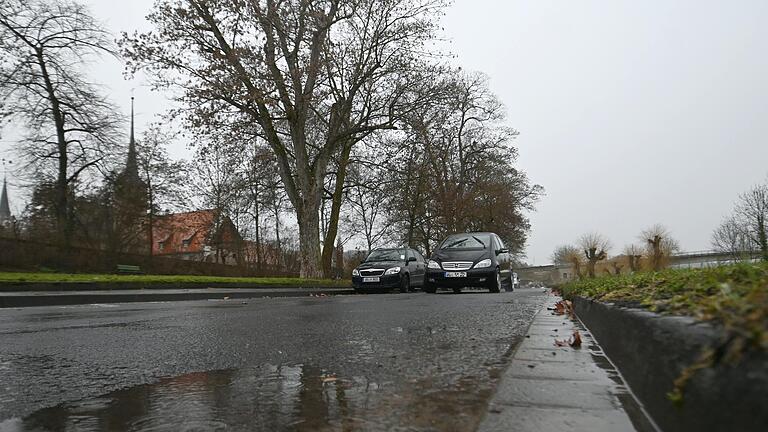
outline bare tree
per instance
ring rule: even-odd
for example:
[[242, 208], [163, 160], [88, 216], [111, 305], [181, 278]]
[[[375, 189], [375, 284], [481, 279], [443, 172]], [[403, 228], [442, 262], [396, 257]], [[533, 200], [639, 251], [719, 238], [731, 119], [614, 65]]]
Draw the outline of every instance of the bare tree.
[[711, 243], [715, 250], [729, 254], [735, 260], [749, 259], [754, 252], [758, 251], [757, 245], [750, 236], [748, 232], [748, 228], [735, 216], [729, 216], [713, 231]]
[[555, 248], [555, 249], [550, 258], [554, 264], [558, 265], [562, 265], [569, 264], [570, 261], [569, 258], [573, 253], [580, 254], [579, 249], [572, 245], [562, 245]]
[[[207, 0], [160, 0], [148, 18], [159, 31], [124, 38], [122, 43], [133, 68], [146, 68], [159, 86], [182, 86], [183, 100], [191, 108], [191, 124], [203, 125], [211, 119], [226, 120], [231, 128], [251, 128], [264, 139], [275, 154], [282, 182], [298, 218], [302, 277], [321, 276], [319, 216], [323, 190], [330, 162], [335, 155], [340, 155], [336, 173], [338, 189], [343, 189], [346, 151], [372, 131], [393, 127], [393, 111], [408, 75], [422, 58], [424, 42], [432, 38], [436, 27], [436, 15], [444, 6], [444, 0], [348, 0], [223, 2]], [[330, 263], [335, 236], [331, 235], [339, 214], [335, 207], [331, 214], [331, 225], [325, 238]], [[340, 203], [341, 191], [335, 190], [333, 196]]]
[[105, 150], [114, 145], [119, 117], [113, 107], [94, 84], [88, 81], [83, 70], [85, 64], [95, 56], [114, 53], [112, 40], [106, 30], [90, 16], [88, 10], [80, 4], [66, 0], [5, 0], [0, 3], [0, 53], [3, 57], [0, 67], [0, 98], [3, 102], [1, 116], [17, 118], [25, 121], [29, 133], [19, 150], [36, 178], [54, 184], [54, 208], [60, 244], [70, 246], [73, 227], [72, 191], [77, 185], [81, 174], [101, 163], [105, 157]]
[[670, 257], [680, 249], [679, 244], [671, 235], [667, 228], [660, 224], [656, 224], [641, 232], [640, 238], [646, 245], [646, 253], [650, 267], [654, 271], [659, 271], [668, 265]]
[[583, 254], [576, 246], [570, 245], [563, 245], [556, 248], [551, 257], [554, 264], [561, 265], [570, 265], [573, 269], [577, 277], [582, 278], [583, 274], [581, 270], [583, 262]]
[[165, 211], [188, 209], [190, 200], [189, 191], [185, 186], [190, 176], [190, 172], [187, 161], [174, 161], [170, 159], [165, 146], [177, 136], [159, 124], [152, 124], [143, 134], [143, 139], [137, 143], [137, 162], [139, 173], [146, 187], [147, 207], [147, 236], [149, 253], [152, 254], [153, 238], [153, 228], [156, 215]]
[[630, 271], [634, 273], [640, 270], [641, 266], [641, 261], [643, 252], [643, 248], [635, 244], [631, 244], [624, 247], [623, 254], [626, 256]]
[[525, 173], [516, 168], [517, 151], [512, 144], [518, 132], [506, 125], [504, 107], [488, 87], [487, 77], [478, 73], [467, 73], [460, 70], [444, 70], [423, 87], [416, 90], [413, 100], [428, 99], [428, 103], [420, 103], [405, 116], [403, 133], [398, 137], [404, 143], [390, 159], [388, 175], [395, 189], [389, 195], [397, 197], [390, 205], [389, 217], [391, 221], [407, 230], [409, 244], [417, 238], [426, 250], [449, 233], [473, 231], [492, 231], [498, 233], [515, 255], [522, 253], [530, 225], [525, 213], [531, 209], [543, 192], [542, 187], [530, 183]]
[[760, 250], [762, 259], [768, 262], [768, 184], [761, 184], [740, 195], [738, 203], [735, 210], [735, 217], [740, 220], [746, 234], [752, 243]]
[[356, 232], [362, 233], [365, 240], [368, 253], [382, 241], [389, 234], [391, 227], [384, 223], [384, 213], [386, 202], [382, 198], [384, 189], [380, 186], [387, 181], [381, 178], [377, 178], [376, 173], [366, 172], [354, 166], [349, 173], [350, 186], [346, 190], [346, 199], [350, 208], [349, 214], [347, 219], [351, 229]]
[[609, 240], [597, 233], [589, 233], [584, 235], [579, 239], [578, 243], [582, 250], [587, 261], [587, 272], [589, 277], [594, 278], [595, 276], [595, 267], [597, 262], [607, 259], [607, 253], [611, 246]]

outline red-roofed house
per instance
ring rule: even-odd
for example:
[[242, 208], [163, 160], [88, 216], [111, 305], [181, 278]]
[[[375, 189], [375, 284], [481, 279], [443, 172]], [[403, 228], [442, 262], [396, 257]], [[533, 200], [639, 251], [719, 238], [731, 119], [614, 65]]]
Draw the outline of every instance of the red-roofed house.
[[239, 253], [242, 247], [242, 238], [230, 218], [215, 210], [202, 210], [190, 212], [171, 214], [157, 217], [152, 228], [153, 241], [152, 252], [154, 256], [163, 256], [196, 261], [214, 262], [232, 265], [239, 264], [243, 260]]

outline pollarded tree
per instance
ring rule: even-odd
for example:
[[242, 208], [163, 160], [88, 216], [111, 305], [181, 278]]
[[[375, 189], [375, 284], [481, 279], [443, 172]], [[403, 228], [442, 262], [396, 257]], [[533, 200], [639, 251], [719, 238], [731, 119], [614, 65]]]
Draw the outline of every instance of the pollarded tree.
[[[437, 15], [446, 3], [442, 0], [258, 0], [249, 2], [200, 0], [159, 0], [148, 19], [158, 31], [123, 38], [124, 51], [134, 69], [145, 68], [158, 86], [180, 87], [181, 99], [190, 109], [190, 124], [204, 126], [215, 118], [217, 125], [259, 134], [275, 154], [281, 179], [298, 219], [302, 277], [321, 276], [319, 212], [330, 159], [341, 154], [335, 181], [343, 189], [346, 151], [372, 131], [393, 127], [393, 112], [414, 68], [420, 63], [425, 42], [433, 38]], [[331, 228], [337, 223], [341, 192], [334, 189], [334, 208], [331, 213]], [[335, 236], [326, 235], [325, 240], [332, 250]]]
[[587, 272], [589, 277], [594, 278], [595, 276], [595, 267], [598, 261], [601, 261], [607, 259], [607, 253], [611, 246], [609, 240], [597, 233], [589, 233], [584, 235], [579, 239], [578, 244], [583, 251], [587, 262]]
[[561, 245], [556, 248], [551, 257], [552, 262], [557, 265], [569, 265], [573, 268], [574, 274], [581, 279], [583, 275], [581, 270], [583, 262], [582, 253], [576, 246], [570, 245]]
[[101, 163], [119, 135], [116, 128], [120, 120], [115, 109], [95, 85], [87, 79], [84, 68], [88, 61], [101, 54], [113, 54], [113, 42], [106, 30], [90, 16], [88, 10], [81, 4], [66, 0], [5, 0], [0, 3], [0, 98], [2, 102], [1, 117], [16, 118], [26, 123], [28, 134], [18, 149], [36, 179], [53, 186], [53, 203], [58, 241], [66, 247], [70, 245], [74, 228], [73, 191], [83, 173]]
[[640, 235], [640, 239], [646, 244], [646, 254], [650, 268], [654, 271], [659, 271], [668, 265], [671, 256], [680, 249], [679, 243], [671, 235], [668, 229], [659, 223], [643, 231]]
[[635, 272], [640, 270], [641, 266], [641, 261], [643, 252], [643, 248], [635, 244], [631, 244], [624, 247], [623, 254], [626, 256], [630, 271], [634, 273]]

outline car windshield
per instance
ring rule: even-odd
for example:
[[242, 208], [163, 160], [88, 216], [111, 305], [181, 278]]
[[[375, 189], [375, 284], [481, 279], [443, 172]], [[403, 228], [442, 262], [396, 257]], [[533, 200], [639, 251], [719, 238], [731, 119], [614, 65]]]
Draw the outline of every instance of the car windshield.
[[441, 249], [471, 249], [484, 248], [490, 244], [490, 236], [481, 234], [464, 234], [460, 235], [449, 236], [442, 244]]
[[401, 261], [405, 260], [405, 249], [385, 249], [383, 250], [376, 250], [372, 251], [366, 259], [366, 262], [387, 261]]

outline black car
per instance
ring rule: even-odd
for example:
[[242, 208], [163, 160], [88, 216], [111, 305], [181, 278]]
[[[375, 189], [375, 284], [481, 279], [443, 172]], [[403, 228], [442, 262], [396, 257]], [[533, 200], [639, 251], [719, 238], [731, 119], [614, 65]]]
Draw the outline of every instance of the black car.
[[487, 288], [492, 292], [499, 292], [506, 286], [508, 290], [513, 290], [511, 262], [509, 251], [499, 236], [493, 233], [485, 232], [451, 234], [439, 246], [434, 252], [428, 262], [427, 275], [424, 290], [429, 293], [435, 293], [437, 289], [442, 287], [453, 288], [454, 292], [460, 292], [462, 287], [476, 287]]
[[364, 292], [388, 290], [397, 288], [402, 292], [407, 292], [417, 286], [423, 286], [425, 277], [426, 263], [422, 255], [417, 250], [406, 248], [395, 248], [391, 249], [376, 249], [370, 252], [365, 261], [352, 271], [352, 279], [355, 292]]

